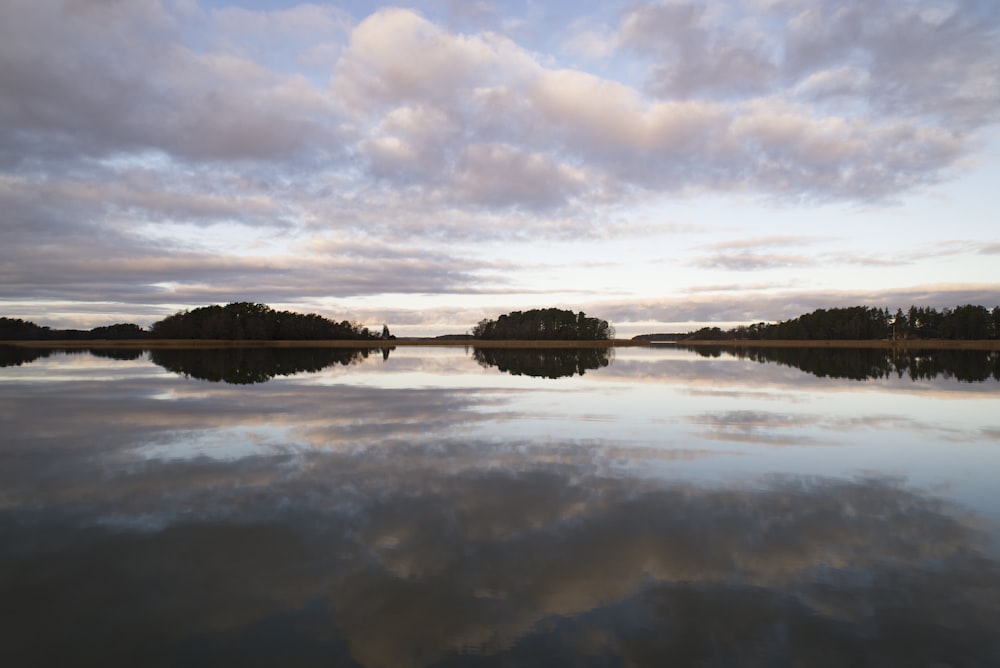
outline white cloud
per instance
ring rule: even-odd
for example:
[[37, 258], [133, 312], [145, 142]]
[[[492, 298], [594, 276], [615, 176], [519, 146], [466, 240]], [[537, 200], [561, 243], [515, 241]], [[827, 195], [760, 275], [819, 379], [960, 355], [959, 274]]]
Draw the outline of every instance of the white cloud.
[[440, 104], [457, 104], [466, 91], [506, 75], [519, 66], [531, 65], [530, 60], [516, 47], [504, 38], [491, 33], [470, 36], [449, 33], [412, 11], [401, 9], [382, 9], [367, 18], [352, 30], [349, 44], [337, 66], [333, 84], [334, 93], [361, 115], [370, 113], [372, 103], [394, 105], [405, 102], [423, 101]]
[[[849, 204], [860, 215], [981, 167], [970, 160], [1000, 119], [999, 10], [984, 2], [906, 3], [821, 0], [741, 0], [710, 5], [680, 1], [632, 4], [612, 21], [607, 14], [535, 7], [518, 14], [502, 3], [441, 7], [441, 20], [397, 7], [355, 17], [327, 5], [305, 4], [270, 12], [186, 2], [88, 2], [11, 0], [0, 11], [0, 202], [6, 294], [99, 296], [103, 291], [132, 301], [172, 281], [187, 286], [188, 294], [221, 295], [243, 281], [288, 303], [295, 293], [378, 294], [400, 279], [410, 290], [487, 290], [475, 269], [490, 254], [478, 242], [608, 242], [622, 235], [658, 243], [680, 197], [738, 197], [749, 205], [803, 206], [803, 227], [819, 203]], [[718, 250], [710, 259], [664, 248], [662, 255], [694, 271], [785, 266], [808, 274], [810, 257], [842, 261], [847, 252], [823, 242], [813, 256], [775, 252], [775, 244]], [[415, 259], [391, 258], [381, 279], [361, 253], [356, 264], [312, 259], [297, 266], [285, 246], [316, 233], [377, 242]], [[972, 259], [995, 251], [991, 235], [964, 251]], [[684, 221], [687, 227], [723, 229], [697, 212]], [[790, 236], [788, 228], [747, 232], [771, 241]], [[533, 11], [543, 14], [545, 30], [525, 23]], [[272, 248], [274, 264], [260, 260]], [[218, 241], [235, 230], [231, 245]], [[159, 261], [177, 252], [178, 262]]]
[[467, 147], [460, 163], [457, 184], [460, 193], [473, 202], [490, 206], [504, 206], [512, 202], [524, 203], [534, 208], [545, 208], [561, 204], [576, 191], [582, 190], [587, 180], [583, 171], [555, 163], [543, 154], [525, 152], [504, 144], [478, 144]]

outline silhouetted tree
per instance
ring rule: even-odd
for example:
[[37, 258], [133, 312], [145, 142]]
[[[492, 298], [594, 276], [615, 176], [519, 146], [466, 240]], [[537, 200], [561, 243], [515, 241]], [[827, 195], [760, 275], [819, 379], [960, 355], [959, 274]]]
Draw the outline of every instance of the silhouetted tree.
[[550, 308], [548, 309], [535, 309], [523, 312], [517, 311], [502, 315], [495, 320], [483, 319], [472, 329], [473, 338], [487, 340], [609, 340], [614, 336], [614, 330], [607, 321], [588, 317], [582, 311], [578, 314], [568, 310]]
[[175, 339], [275, 340], [367, 340], [377, 338], [364, 326], [344, 320], [338, 323], [316, 314], [302, 314], [286, 311], [276, 311], [265, 305], [247, 302], [235, 302], [224, 306], [214, 305], [176, 313], [152, 325], [151, 333], [154, 338]]
[[32, 322], [23, 320], [4, 317], [0, 317], [0, 340], [42, 340], [50, 338], [50, 331], [48, 327], [42, 327]]
[[97, 339], [120, 340], [131, 340], [148, 338], [149, 333], [136, 324], [128, 323], [121, 323], [112, 325], [96, 327], [91, 330], [89, 338]]
[[935, 308], [911, 306], [906, 314], [899, 308], [893, 317], [888, 308], [872, 308], [864, 306], [817, 310], [786, 321], [770, 324], [761, 323], [724, 330], [717, 327], [705, 327], [689, 334], [685, 340], [723, 341], [736, 339], [799, 340], [868, 340], [889, 338], [894, 332], [897, 338], [920, 339], [973, 339], [980, 340], [1000, 338], [1000, 306], [991, 311], [982, 306], [966, 305], [938, 312]]

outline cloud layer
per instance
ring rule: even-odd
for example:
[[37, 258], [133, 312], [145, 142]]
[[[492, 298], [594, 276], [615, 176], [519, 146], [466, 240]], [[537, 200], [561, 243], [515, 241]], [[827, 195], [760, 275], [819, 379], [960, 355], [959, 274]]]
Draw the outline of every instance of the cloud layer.
[[[600, 239], [621, 220], [621, 211], [672, 196], [736, 195], [790, 204], [869, 203], [895, 200], [954, 177], [1000, 115], [999, 12], [991, 2], [961, 0], [945, 5], [930, 2], [736, 1], [712, 6], [685, 2], [639, 3], [616, 15], [578, 16], [558, 30], [555, 45], [524, 29], [528, 18], [505, 6], [478, 13], [424, 14], [406, 7], [384, 7], [360, 17], [334, 7], [304, 4], [263, 11], [154, 0], [123, 3], [15, 0], [0, 10], [0, 196], [4, 242], [0, 255], [4, 299], [173, 305], [245, 292], [287, 302], [396, 292], [449, 293], [511, 288], [466, 248], [511, 241]], [[729, 256], [706, 266], [735, 270], [798, 265], [793, 257]]]

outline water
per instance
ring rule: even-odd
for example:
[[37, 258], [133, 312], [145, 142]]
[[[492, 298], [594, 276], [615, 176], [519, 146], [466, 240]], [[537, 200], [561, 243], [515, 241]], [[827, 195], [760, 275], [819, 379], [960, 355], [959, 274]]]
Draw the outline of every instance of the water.
[[750, 358], [669, 348], [559, 353], [399, 347], [389, 352], [264, 350], [46, 353], [4, 350], [0, 372], [0, 607], [5, 665], [330, 665], [394, 666], [477, 665], [1000, 666], [1000, 384], [995, 353], [928, 354], [894, 359], [882, 353], [776, 353]]

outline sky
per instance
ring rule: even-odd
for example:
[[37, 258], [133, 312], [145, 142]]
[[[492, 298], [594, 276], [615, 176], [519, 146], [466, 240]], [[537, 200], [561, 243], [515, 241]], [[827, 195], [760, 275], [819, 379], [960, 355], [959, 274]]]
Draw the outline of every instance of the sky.
[[785, 319], [820, 308], [859, 305], [884, 307], [1000, 305], [1000, 8], [996, 0], [866, 0], [468, 1], [299, 3], [279, 0], [5, 0], [0, 7], [0, 314], [54, 327], [87, 328], [119, 322], [151, 323], [182, 309], [241, 300], [350, 320], [412, 337], [467, 332], [481, 319], [528, 308], [566, 308], [609, 320], [620, 336]]

